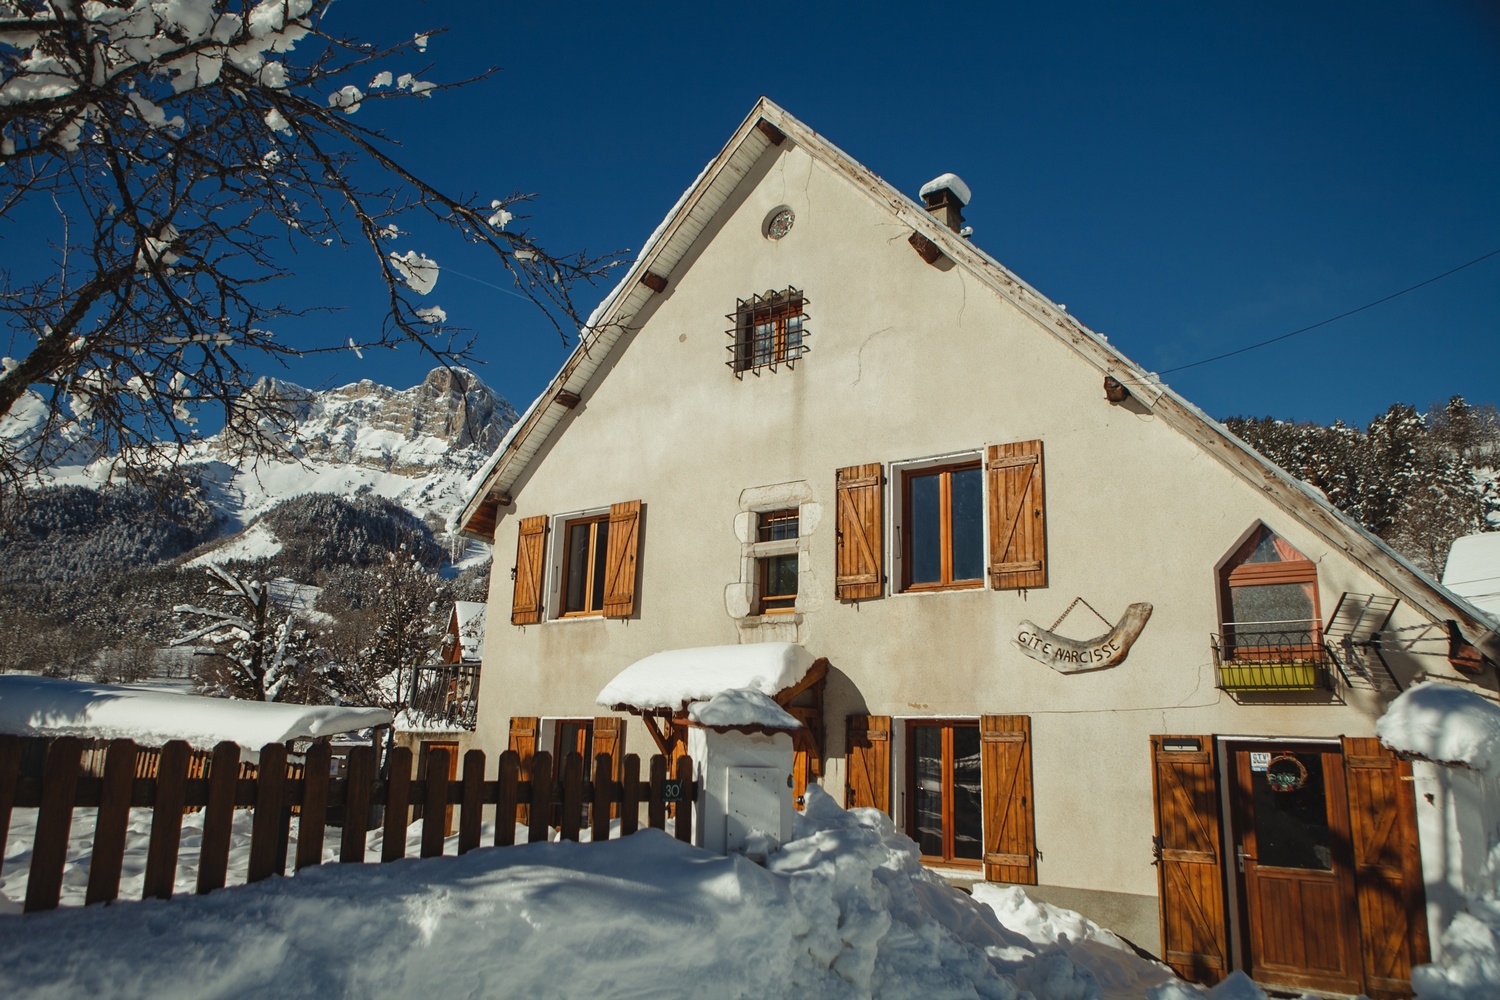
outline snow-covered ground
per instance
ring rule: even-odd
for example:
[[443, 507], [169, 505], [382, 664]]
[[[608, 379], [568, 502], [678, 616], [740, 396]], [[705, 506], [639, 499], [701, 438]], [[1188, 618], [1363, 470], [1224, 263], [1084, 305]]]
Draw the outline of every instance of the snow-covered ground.
[[[514, 997], [986, 997], [1045, 1000], [1182, 1000], [1207, 994], [1217, 1000], [1259, 1000], [1265, 995], [1239, 974], [1209, 992], [1175, 980], [1163, 966], [1142, 959], [1114, 935], [1075, 914], [1031, 901], [1019, 888], [984, 887], [971, 898], [919, 866], [915, 845], [872, 809], [846, 812], [812, 788], [806, 817], [799, 817], [795, 839], [759, 866], [743, 858], [712, 855], [651, 830], [605, 844], [552, 843], [479, 850], [465, 856], [377, 865], [327, 865], [290, 877], [183, 898], [60, 910], [43, 914], [0, 914], [0, 995], [44, 998], [107, 997]], [[198, 828], [188, 816], [178, 890], [191, 894]], [[0, 892], [13, 901], [24, 892], [25, 852], [12, 853]], [[121, 899], [140, 895], [142, 861], [129, 862]], [[243, 873], [249, 828], [236, 831], [231, 875]], [[67, 877], [69, 900], [80, 896], [87, 871], [75, 864]], [[132, 831], [133, 853], [144, 857], [144, 828]], [[86, 854], [86, 834], [75, 830], [75, 848]], [[370, 834], [370, 858], [379, 855], [379, 833]]]

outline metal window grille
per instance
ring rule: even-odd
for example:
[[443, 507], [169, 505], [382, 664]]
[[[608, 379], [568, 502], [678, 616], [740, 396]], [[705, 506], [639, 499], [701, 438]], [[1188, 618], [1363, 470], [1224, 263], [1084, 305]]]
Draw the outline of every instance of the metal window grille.
[[726, 364], [739, 379], [747, 371], [758, 376], [762, 370], [776, 371], [783, 365], [790, 369], [809, 351], [806, 306], [808, 301], [800, 290], [790, 287], [781, 291], [772, 290], [737, 301], [736, 312], [725, 316], [735, 324], [726, 333], [731, 340], [727, 348], [731, 356]]

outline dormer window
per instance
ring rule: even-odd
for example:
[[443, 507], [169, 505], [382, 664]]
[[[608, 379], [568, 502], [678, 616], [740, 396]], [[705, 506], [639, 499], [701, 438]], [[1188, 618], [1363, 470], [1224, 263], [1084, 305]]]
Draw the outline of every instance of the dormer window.
[[1219, 573], [1222, 631], [1213, 637], [1221, 687], [1233, 691], [1271, 691], [1308, 690], [1327, 685], [1329, 660], [1322, 639], [1316, 565], [1268, 527], [1260, 524], [1221, 567]]
[[763, 294], [754, 295], [748, 300], [738, 299], [736, 312], [725, 317], [734, 321], [734, 327], [726, 332], [733, 342], [727, 347], [733, 357], [726, 363], [740, 379], [746, 371], [759, 375], [762, 370], [777, 371], [782, 364], [791, 369], [808, 350], [806, 342], [807, 300], [800, 290], [790, 287], [782, 291], [769, 290]]

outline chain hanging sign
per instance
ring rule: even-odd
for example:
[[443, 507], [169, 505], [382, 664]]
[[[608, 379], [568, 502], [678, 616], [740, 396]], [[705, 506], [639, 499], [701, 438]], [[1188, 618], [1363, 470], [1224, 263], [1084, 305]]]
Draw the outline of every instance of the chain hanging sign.
[[[1109, 668], [1122, 663], [1152, 614], [1153, 606], [1148, 603], [1131, 603], [1118, 623], [1112, 624], [1080, 597], [1072, 603], [1049, 629], [1044, 629], [1029, 621], [1021, 621], [1012, 643], [1028, 656], [1046, 664], [1061, 673], [1069, 674]], [[1080, 602], [1091, 611], [1110, 629], [1103, 634], [1091, 639], [1077, 640], [1058, 635], [1055, 630]]]

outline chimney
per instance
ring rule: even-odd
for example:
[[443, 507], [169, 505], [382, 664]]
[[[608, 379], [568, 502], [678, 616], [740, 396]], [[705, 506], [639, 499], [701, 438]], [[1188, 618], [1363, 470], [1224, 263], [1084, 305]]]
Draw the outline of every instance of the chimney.
[[926, 208], [941, 222], [956, 232], [961, 232], [964, 222], [961, 209], [971, 201], [970, 190], [963, 180], [953, 173], [946, 173], [924, 184], [920, 191]]

